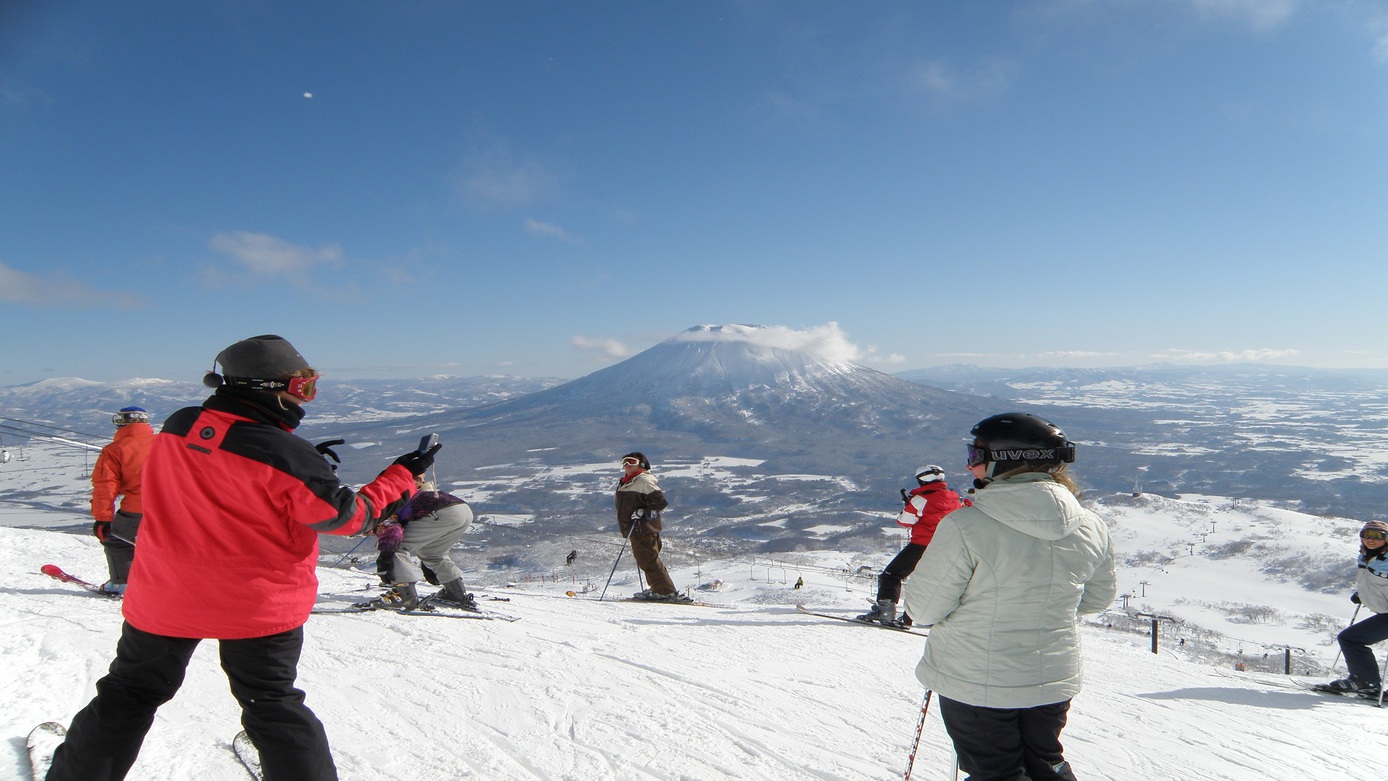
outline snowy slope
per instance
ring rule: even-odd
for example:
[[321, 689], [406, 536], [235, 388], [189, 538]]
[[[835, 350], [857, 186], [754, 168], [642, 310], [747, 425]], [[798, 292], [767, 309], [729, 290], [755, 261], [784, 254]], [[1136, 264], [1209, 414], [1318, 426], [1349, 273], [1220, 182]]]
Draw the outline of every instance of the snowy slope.
[[[312, 706], [325, 723], [344, 779], [759, 779], [882, 779], [900, 777], [913, 736], [922, 692], [912, 676], [922, 638], [798, 615], [797, 600], [848, 613], [860, 606], [862, 594], [811, 563], [781, 574], [729, 561], [672, 573], [683, 586], [724, 581], [719, 591], [697, 593], [724, 606], [709, 608], [602, 602], [564, 595], [576, 582], [483, 587], [484, 594], [508, 597], [510, 602], [483, 602], [522, 617], [514, 623], [387, 615], [315, 616], [309, 621], [300, 681]], [[1235, 673], [1148, 652], [1146, 637], [1091, 627], [1084, 632], [1089, 684], [1076, 703], [1065, 739], [1069, 756], [1084, 779], [1291, 779], [1355, 777], [1359, 765], [1352, 752], [1336, 750], [1346, 737], [1378, 731], [1386, 715], [1371, 706], [1289, 688], [1281, 676]], [[99, 546], [90, 538], [44, 530], [0, 528], [6, 564], [0, 571], [1, 654], [12, 671], [0, 697], [0, 730], [7, 738], [0, 778], [23, 777], [22, 737], [34, 723], [67, 719], [89, 699], [112, 654], [120, 623], [119, 605], [37, 574], [49, 560], [94, 580], [104, 569]], [[208, 641], [199, 649], [182, 692], [159, 715], [131, 779], [244, 779], [229, 747], [238, 716]], [[935, 714], [928, 718], [914, 778], [947, 779], [951, 752]], [[368, 592], [374, 578], [360, 572], [320, 567], [322, 602], [344, 602]], [[625, 567], [613, 592], [627, 593], [637, 588]], [[799, 576], [807, 582], [800, 591], [785, 582]]]

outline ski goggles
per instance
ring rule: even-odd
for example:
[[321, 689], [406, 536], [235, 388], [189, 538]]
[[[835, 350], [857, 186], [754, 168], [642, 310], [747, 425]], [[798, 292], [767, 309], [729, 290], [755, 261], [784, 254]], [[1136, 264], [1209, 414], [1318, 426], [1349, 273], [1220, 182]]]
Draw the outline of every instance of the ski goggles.
[[1360, 532], [1360, 538], [1363, 539], [1380, 541], [1384, 540], [1388, 540], [1388, 532], [1377, 529], [1367, 529]]
[[260, 391], [283, 391], [305, 402], [312, 401], [316, 396], [316, 382], [322, 375], [315, 374], [309, 377], [297, 377], [273, 380], [252, 378], [223, 377], [225, 384], [235, 387], [244, 387]]
[[622, 466], [640, 466], [640, 460], [636, 458], [632, 457], [629, 457], [622, 459]]
[[971, 467], [991, 461], [991, 453], [987, 447], [973, 443], [966, 444], [967, 452], [967, 457], [966, 466]]

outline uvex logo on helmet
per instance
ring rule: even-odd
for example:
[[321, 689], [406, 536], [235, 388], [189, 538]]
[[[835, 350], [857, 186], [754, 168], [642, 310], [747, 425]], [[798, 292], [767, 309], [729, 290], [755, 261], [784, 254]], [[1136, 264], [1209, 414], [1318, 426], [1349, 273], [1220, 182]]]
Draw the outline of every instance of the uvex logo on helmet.
[[1056, 448], [1039, 449], [1028, 448], [1026, 449], [1000, 449], [991, 451], [994, 459], [1000, 461], [1056, 461], [1061, 459]]

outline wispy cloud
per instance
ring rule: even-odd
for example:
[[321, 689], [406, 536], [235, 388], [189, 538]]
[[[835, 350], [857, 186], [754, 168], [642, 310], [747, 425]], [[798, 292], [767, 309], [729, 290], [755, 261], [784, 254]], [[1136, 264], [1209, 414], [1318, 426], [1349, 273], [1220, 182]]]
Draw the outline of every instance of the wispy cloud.
[[850, 341], [836, 322], [832, 321], [824, 325], [801, 329], [779, 326], [726, 325], [682, 332], [674, 337], [674, 341], [727, 341], [746, 342], [760, 346], [805, 351], [830, 362], [861, 362], [870, 355], [870, 351], [862, 348]]
[[592, 338], [580, 335], [576, 335], [571, 338], [571, 344], [583, 352], [588, 353], [594, 357], [606, 360], [613, 359], [624, 359], [635, 354], [634, 350], [619, 340], [604, 338]]
[[1233, 351], [1203, 351], [1172, 348], [1153, 355], [1153, 358], [1166, 361], [1204, 363], [1226, 363], [1247, 362], [1256, 363], [1291, 359], [1299, 355], [1299, 351], [1294, 349], [1278, 349], [1264, 348]]
[[132, 309], [144, 306], [144, 299], [138, 294], [121, 291], [103, 291], [92, 287], [78, 279], [62, 272], [44, 275], [34, 275], [0, 263], [0, 302], [49, 309], [80, 309], [84, 310], [107, 308]]
[[498, 147], [475, 155], [464, 164], [459, 184], [459, 192], [465, 203], [473, 208], [492, 208], [511, 209], [525, 207], [553, 198], [558, 189], [557, 177], [542, 164], [533, 160], [515, 160], [507, 150]]
[[1265, 32], [1280, 26], [1290, 18], [1296, 9], [1297, 0], [1188, 0], [1201, 18], [1227, 20], [1246, 25], [1258, 32]]
[[322, 271], [336, 271], [345, 264], [341, 246], [333, 244], [315, 248], [297, 245], [267, 234], [244, 232], [219, 233], [211, 239], [210, 248], [230, 260], [230, 266], [211, 266], [204, 269], [201, 276], [204, 285], [213, 289], [269, 283], [284, 284], [301, 291], [332, 298], [351, 298], [357, 295], [354, 290], [324, 284], [316, 276]]
[[557, 239], [572, 244], [578, 244], [582, 241], [559, 226], [530, 218], [526, 220], [525, 231], [529, 234], [536, 237]]
[[941, 107], [958, 104], [977, 104], [986, 102], [1005, 92], [1009, 87], [1017, 71], [1016, 65], [1006, 60], [995, 59], [966, 66], [961, 66], [945, 60], [934, 60], [918, 63], [907, 70], [906, 81], [908, 91], [924, 96], [934, 105]]

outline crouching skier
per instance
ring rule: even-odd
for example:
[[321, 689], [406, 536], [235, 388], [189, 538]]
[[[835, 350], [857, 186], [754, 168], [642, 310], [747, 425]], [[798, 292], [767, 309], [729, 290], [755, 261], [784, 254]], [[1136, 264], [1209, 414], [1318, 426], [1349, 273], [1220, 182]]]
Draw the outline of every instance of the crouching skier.
[[139, 546], [122, 606], [125, 621], [109, 673], [96, 683], [96, 697], [76, 715], [46, 777], [50, 781], [119, 781], [130, 771], [159, 706], [175, 696], [199, 639], [219, 639], [220, 661], [242, 711], [242, 725], [260, 753], [265, 781], [324, 781], [338, 778], [324, 729], [295, 686], [304, 628], [317, 593], [318, 533], [349, 535], [368, 531], [405, 502], [413, 492], [413, 475], [425, 472], [437, 449], [403, 455], [357, 493], [341, 483], [313, 445], [293, 433], [304, 415], [301, 405], [315, 398], [317, 374], [287, 340], [269, 334], [240, 341], [221, 351], [204, 382], [217, 390], [199, 407], [185, 408], [169, 416], [152, 446], [143, 475], [144, 510]]

